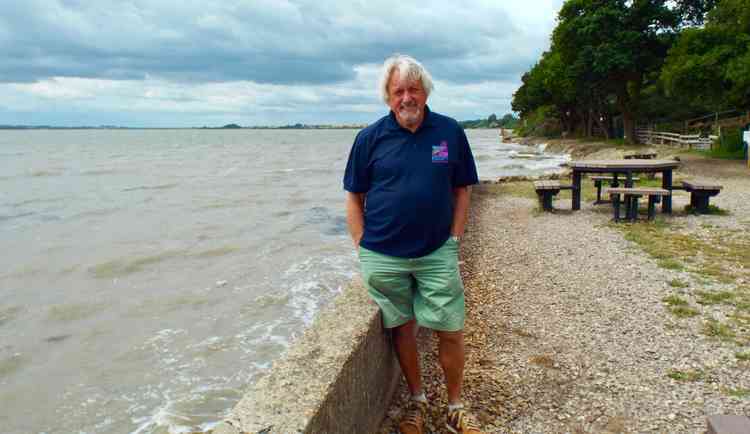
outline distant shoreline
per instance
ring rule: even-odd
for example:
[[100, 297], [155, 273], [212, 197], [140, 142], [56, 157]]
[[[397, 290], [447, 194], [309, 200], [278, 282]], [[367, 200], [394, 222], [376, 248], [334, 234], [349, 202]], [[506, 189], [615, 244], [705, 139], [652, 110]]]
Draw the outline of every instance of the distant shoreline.
[[[360, 129], [364, 128], [368, 125], [318, 126], [278, 126], [280, 127], [266, 126], [234, 127], [136, 127], [102, 126], [97, 127], [89, 126], [76, 126], [72, 127], [62, 126], [12, 126], [0, 125], [0, 131], [7, 130], [241, 130], [331, 130]], [[464, 127], [464, 129], [474, 129], [499, 130], [499, 127]]]

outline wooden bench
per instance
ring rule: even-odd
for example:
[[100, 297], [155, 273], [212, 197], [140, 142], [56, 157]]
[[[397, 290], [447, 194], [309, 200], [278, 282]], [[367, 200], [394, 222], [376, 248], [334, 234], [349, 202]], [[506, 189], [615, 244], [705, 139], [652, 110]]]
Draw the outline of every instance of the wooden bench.
[[[618, 177], [618, 184], [616, 185], [613, 184], [614, 180], [614, 176], [610, 175], [595, 175], [590, 177], [594, 182], [594, 184], [597, 190], [597, 198], [595, 204], [608, 203], [610, 202], [601, 199], [602, 182], [607, 181], [610, 186], [614, 187], [618, 187], [620, 181], [624, 181], [627, 177]], [[631, 181], [637, 181], [640, 179], [637, 177], [633, 177]]]
[[543, 210], [548, 211], [553, 210], [552, 203], [553, 197], [558, 194], [560, 190], [567, 189], [572, 189], [573, 185], [562, 185], [558, 180], [541, 180], [534, 182], [534, 187], [540, 201]]
[[691, 193], [690, 200], [690, 204], [691, 208], [699, 213], [708, 213], [709, 209], [709, 198], [718, 194], [722, 188], [722, 185], [693, 181], [682, 181], [683, 189], [686, 191]]
[[642, 196], [648, 196], [648, 220], [653, 220], [655, 216], [655, 205], [657, 200], [663, 196], [671, 196], [671, 191], [660, 188], [647, 188], [641, 187], [639, 188], [610, 188], [606, 191], [612, 198], [614, 213], [614, 222], [620, 221], [620, 195], [624, 195], [624, 200], [626, 211], [625, 219], [633, 222], [636, 221], [638, 213], [638, 199]]
[[642, 153], [632, 153], [626, 154], [622, 157], [625, 159], [652, 159], [656, 157], [657, 156], [657, 152], [644, 152]]

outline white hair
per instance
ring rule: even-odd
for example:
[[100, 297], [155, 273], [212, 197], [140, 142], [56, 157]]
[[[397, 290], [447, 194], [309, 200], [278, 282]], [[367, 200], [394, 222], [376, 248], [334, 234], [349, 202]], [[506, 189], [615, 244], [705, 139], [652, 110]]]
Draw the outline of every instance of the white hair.
[[380, 90], [383, 101], [388, 105], [389, 99], [388, 85], [394, 71], [398, 72], [400, 77], [412, 81], [420, 80], [423, 88], [428, 98], [434, 87], [431, 75], [417, 60], [410, 56], [398, 54], [395, 54], [385, 60], [382, 71], [380, 81]]

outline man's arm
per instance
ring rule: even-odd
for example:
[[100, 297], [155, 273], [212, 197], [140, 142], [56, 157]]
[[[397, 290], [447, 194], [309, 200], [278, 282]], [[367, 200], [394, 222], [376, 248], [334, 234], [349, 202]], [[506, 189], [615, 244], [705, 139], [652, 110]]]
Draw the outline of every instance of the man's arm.
[[346, 192], [346, 207], [348, 228], [355, 247], [358, 247], [364, 231], [364, 203], [365, 193], [358, 193]]
[[451, 235], [459, 238], [463, 235], [468, 217], [468, 211], [470, 203], [470, 193], [471, 191], [470, 186], [459, 187], [453, 188], [454, 202], [454, 206], [453, 221], [451, 227]]

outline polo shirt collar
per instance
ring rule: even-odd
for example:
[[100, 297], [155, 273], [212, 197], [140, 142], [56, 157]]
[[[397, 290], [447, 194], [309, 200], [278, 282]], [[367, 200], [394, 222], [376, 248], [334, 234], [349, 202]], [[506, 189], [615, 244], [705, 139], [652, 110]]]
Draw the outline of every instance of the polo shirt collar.
[[[424, 110], [425, 113], [423, 121], [419, 128], [417, 132], [425, 128], [432, 127], [435, 125], [435, 116], [426, 104]], [[388, 117], [388, 130], [397, 130], [402, 128], [396, 119], [394, 112], [391, 110]]]

